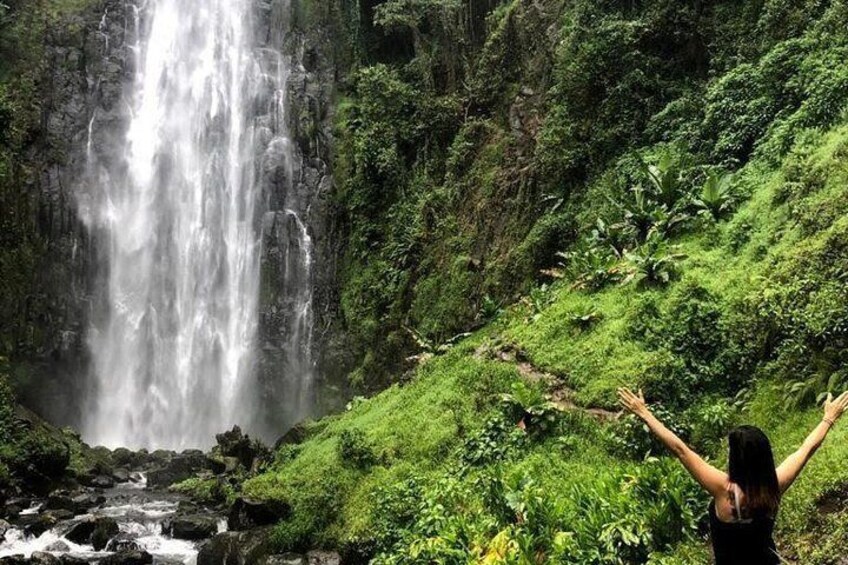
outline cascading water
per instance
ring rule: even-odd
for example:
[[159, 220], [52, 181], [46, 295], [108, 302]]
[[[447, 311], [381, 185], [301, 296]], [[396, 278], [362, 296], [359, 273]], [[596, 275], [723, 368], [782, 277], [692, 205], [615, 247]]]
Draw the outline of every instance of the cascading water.
[[[286, 129], [285, 98], [288, 63], [278, 52], [253, 45], [251, 0], [150, 0], [136, 9], [135, 77], [128, 101], [132, 113], [122, 148], [108, 156], [89, 154], [90, 178], [95, 179], [82, 201], [83, 216], [106, 249], [105, 314], [93, 321], [89, 341], [95, 379], [83, 435], [88, 441], [109, 446], [184, 448], [210, 445], [215, 434], [237, 423], [246, 424], [258, 400], [255, 363], [262, 216], [266, 214], [268, 196], [262, 186], [269, 167], [282, 169], [288, 190], [292, 187], [293, 151]], [[312, 291], [311, 280], [312, 246], [299, 198], [284, 198], [285, 215], [297, 225], [285, 278], [293, 314], [289, 325], [290, 360], [302, 374], [285, 376], [299, 385], [291, 394], [301, 398], [311, 382]]]

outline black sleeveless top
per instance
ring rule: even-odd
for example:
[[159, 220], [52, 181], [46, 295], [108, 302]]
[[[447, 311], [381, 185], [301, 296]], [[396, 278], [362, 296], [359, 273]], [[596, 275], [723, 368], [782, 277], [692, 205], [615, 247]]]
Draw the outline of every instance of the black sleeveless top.
[[765, 517], [742, 521], [724, 522], [719, 519], [716, 513], [714, 500], [709, 507], [710, 528], [715, 560], [716, 565], [779, 565], [780, 562], [773, 537], [774, 519]]

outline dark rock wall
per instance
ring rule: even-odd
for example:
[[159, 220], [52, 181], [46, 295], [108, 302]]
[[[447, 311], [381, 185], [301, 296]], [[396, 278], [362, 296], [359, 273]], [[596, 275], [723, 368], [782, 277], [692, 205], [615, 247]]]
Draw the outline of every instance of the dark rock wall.
[[[38, 235], [47, 243], [30, 293], [48, 305], [49, 317], [33, 320], [42, 333], [33, 349], [13, 352], [12, 359], [21, 400], [60, 426], [78, 423], [87, 385], [87, 355], [85, 342], [87, 321], [97, 305], [94, 291], [99, 265], [94, 239], [85, 227], [75, 195], [86, 171], [89, 123], [96, 112], [99, 121], [119, 121], [122, 113], [118, 103], [129, 71], [125, 62], [130, 59], [125, 43], [128, 7], [123, 0], [101, 0], [92, 3], [83, 11], [49, 26], [45, 41], [45, 75], [41, 78], [42, 116], [39, 137], [29, 153], [22, 157], [32, 172], [26, 188], [35, 203]], [[95, 147], [115, 147], [114, 138], [104, 137], [92, 141]], [[116, 136], [121, 128], [108, 128]]]
[[[312, 398], [312, 417], [338, 408], [347, 395], [344, 385], [346, 372], [353, 362], [346, 354], [343, 334], [338, 323], [337, 265], [339, 232], [332, 198], [334, 187], [332, 167], [333, 119], [337, 66], [332, 30], [325, 17], [311, 12], [315, 6], [308, 0], [274, 0], [270, 2], [258, 2], [258, 39], [291, 58], [291, 73], [287, 82], [287, 108], [290, 132], [294, 146], [291, 198], [307, 202], [306, 222], [309, 226], [314, 248], [314, 268], [311, 282], [313, 295], [314, 327], [312, 346], [316, 380]], [[291, 305], [283, 285], [279, 284], [285, 270], [286, 238], [292, 238], [290, 223], [283, 210], [286, 206], [284, 179], [271, 186], [270, 209], [263, 220], [262, 290], [260, 295], [259, 376], [265, 406], [260, 427], [283, 430], [296, 423], [297, 418], [276, 407], [288, 405], [285, 395], [297, 387], [286, 386], [285, 380], [301, 376], [285, 374], [286, 318], [291, 315]]]

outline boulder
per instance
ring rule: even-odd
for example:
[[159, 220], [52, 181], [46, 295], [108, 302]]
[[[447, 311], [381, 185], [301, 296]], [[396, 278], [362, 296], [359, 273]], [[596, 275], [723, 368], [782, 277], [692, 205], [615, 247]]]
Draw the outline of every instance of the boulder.
[[0, 542], [2, 542], [5, 538], [5, 536], [6, 532], [12, 528], [11, 524], [5, 520], [0, 519]]
[[84, 544], [88, 543], [94, 530], [95, 524], [94, 519], [87, 519], [75, 524], [65, 533], [64, 537], [75, 544]]
[[34, 565], [59, 565], [60, 562], [59, 558], [55, 556], [50, 553], [43, 551], [39, 551], [37, 552], [33, 552], [30, 557], [30, 562]]
[[72, 498], [73, 507], [75, 514], [84, 514], [92, 508], [102, 505], [106, 500], [105, 496], [101, 495], [86, 494], [82, 494]]
[[95, 519], [94, 528], [91, 535], [90, 541], [95, 551], [101, 551], [106, 547], [110, 539], [119, 534], [119, 528], [116, 521], [111, 518], [100, 517]]
[[156, 468], [167, 464], [176, 454], [174, 451], [164, 450], [159, 449], [148, 454], [146, 458], [146, 466], [150, 468]]
[[271, 534], [271, 528], [258, 528], [253, 530], [234, 532], [225, 532], [217, 534], [201, 546], [197, 558], [196, 565], [259, 565], [261, 559], [269, 555], [272, 545], [270, 538]]
[[133, 550], [131, 551], [124, 551], [112, 554], [105, 557], [99, 561], [99, 565], [148, 565], [153, 562], [153, 558], [148, 552], [141, 550]]
[[57, 510], [50, 510], [44, 513], [48, 515], [56, 522], [72, 519], [75, 515], [74, 511], [63, 509]]
[[0, 558], [0, 564], [5, 565], [29, 565], [30, 563], [29, 559], [22, 554], [17, 554]]
[[112, 553], [117, 553], [135, 551], [141, 551], [142, 548], [131, 534], [122, 532], [110, 539], [106, 546], [105, 551]]
[[194, 514], [196, 515], [179, 516], [174, 518], [163, 525], [163, 530], [174, 538], [195, 541], [209, 538], [218, 532], [218, 517], [211, 515]]
[[62, 553], [70, 551], [70, 546], [62, 540], [56, 540], [44, 548], [45, 551], [50, 552]]
[[166, 488], [173, 484], [187, 479], [193, 476], [197, 473], [208, 468], [209, 464], [208, 458], [201, 452], [197, 451], [194, 451], [172, 456], [170, 459], [161, 463], [157, 467], [150, 470], [147, 475], [148, 486], [155, 488]]
[[249, 435], [243, 434], [239, 426], [234, 426], [232, 430], [216, 435], [216, 440], [218, 444], [215, 450], [224, 458], [231, 457], [237, 459], [240, 464], [247, 469], [252, 469], [256, 461], [266, 457], [269, 453], [268, 448], [258, 441], [250, 439]]
[[148, 454], [144, 451], [135, 452], [125, 448], [121, 447], [113, 450], [111, 455], [113, 463], [117, 467], [131, 469], [142, 467], [146, 461]]
[[286, 554], [272, 555], [264, 557], [259, 560], [258, 565], [307, 565], [307, 559], [304, 555], [293, 553], [284, 553]]
[[90, 485], [97, 488], [101, 488], [105, 489], [113, 487], [115, 484], [115, 480], [111, 476], [105, 475], [97, 475], [90, 481]]
[[49, 513], [45, 513], [43, 514], [29, 515], [22, 517], [18, 524], [24, 527], [23, 528], [25, 535], [35, 537], [40, 537], [42, 534], [56, 525], [58, 521], [54, 516]]
[[123, 468], [117, 468], [112, 472], [111, 477], [116, 483], [124, 483], [130, 481], [130, 473], [129, 469], [121, 467]]
[[86, 519], [72, 526], [65, 535], [64, 537], [70, 541], [77, 544], [85, 544], [90, 543], [97, 552], [105, 548], [110, 539], [119, 533], [119, 529], [115, 520], [107, 517], [100, 517]]
[[307, 552], [306, 556], [308, 565], [341, 565], [341, 558], [339, 554], [332, 551], [314, 550]]
[[20, 514], [22, 510], [21, 506], [12, 502], [9, 502], [4, 506], [3, 515], [6, 518], [13, 520], [17, 518]]
[[67, 510], [73, 512], [75, 511], [77, 507], [71, 496], [63, 492], [59, 491], [51, 494], [45, 502], [42, 508], [45, 510]]
[[236, 499], [230, 509], [228, 516], [228, 526], [230, 530], [245, 530], [256, 527], [274, 524], [289, 517], [291, 512], [289, 505], [278, 501], [259, 501], [241, 497]]
[[292, 444], [300, 444], [306, 439], [307, 433], [307, 429], [305, 423], [301, 422], [292, 427], [276, 440], [273, 447], [274, 451], [279, 450], [282, 446]]

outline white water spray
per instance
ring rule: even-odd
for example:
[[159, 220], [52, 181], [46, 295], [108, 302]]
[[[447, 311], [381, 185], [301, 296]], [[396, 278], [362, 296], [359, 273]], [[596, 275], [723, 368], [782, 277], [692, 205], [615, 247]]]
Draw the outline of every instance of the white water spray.
[[[86, 441], [111, 446], [184, 448], [211, 445], [215, 433], [247, 420], [257, 398], [254, 364], [259, 286], [260, 222], [265, 206], [258, 173], [264, 153], [279, 151], [291, 170], [292, 151], [283, 116], [288, 59], [253, 48], [250, 0], [150, 0], [137, 13], [138, 44], [131, 50], [136, 58], [131, 120], [123, 147], [117, 153], [120, 166], [89, 160], [98, 181], [86, 209], [90, 224], [108, 240], [107, 315], [95, 321], [89, 337], [96, 385], [83, 429]], [[304, 226], [300, 246], [306, 257], [299, 280], [308, 291], [294, 290], [308, 302], [301, 305], [310, 321], [304, 335], [294, 336], [307, 360], [311, 346], [311, 242]]]

